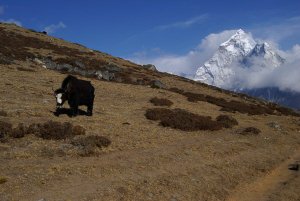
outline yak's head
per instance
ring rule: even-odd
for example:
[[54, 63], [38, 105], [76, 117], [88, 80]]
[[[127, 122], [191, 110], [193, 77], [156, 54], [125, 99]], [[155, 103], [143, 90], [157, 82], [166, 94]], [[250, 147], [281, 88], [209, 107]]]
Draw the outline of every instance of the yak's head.
[[61, 88], [54, 91], [53, 89], [52, 89], [54, 92], [54, 94], [56, 98], [56, 109], [60, 109], [66, 100], [67, 98], [67, 90]]

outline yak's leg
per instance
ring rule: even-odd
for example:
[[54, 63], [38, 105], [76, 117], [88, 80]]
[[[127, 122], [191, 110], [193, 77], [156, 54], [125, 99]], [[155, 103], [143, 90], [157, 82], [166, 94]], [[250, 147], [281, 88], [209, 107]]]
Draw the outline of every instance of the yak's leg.
[[94, 96], [91, 98], [91, 100], [87, 107], [88, 107], [87, 110], [88, 116], [92, 116], [93, 114], [93, 110]]
[[75, 98], [75, 99], [73, 102], [72, 101], [70, 105], [71, 109], [71, 117], [76, 117], [74, 116], [78, 115], [78, 111], [79, 101], [77, 97], [77, 99]]

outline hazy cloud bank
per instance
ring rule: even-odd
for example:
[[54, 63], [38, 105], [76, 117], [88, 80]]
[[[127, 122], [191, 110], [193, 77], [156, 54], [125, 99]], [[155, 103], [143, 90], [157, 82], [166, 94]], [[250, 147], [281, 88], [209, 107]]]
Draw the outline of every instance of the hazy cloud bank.
[[11, 19], [5, 20], [0, 19], [0, 21], [6, 23], [11, 23], [9, 24], [13, 23], [17, 25], [18, 26], [22, 27], [22, 23], [21, 22], [16, 20], [12, 18]]
[[58, 29], [65, 28], [66, 28], [66, 25], [64, 23], [60, 22], [60, 23], [56, 25], [54, 24], [46, 27], [44, 30], [45, 31], [49, 34], [55, 33]]

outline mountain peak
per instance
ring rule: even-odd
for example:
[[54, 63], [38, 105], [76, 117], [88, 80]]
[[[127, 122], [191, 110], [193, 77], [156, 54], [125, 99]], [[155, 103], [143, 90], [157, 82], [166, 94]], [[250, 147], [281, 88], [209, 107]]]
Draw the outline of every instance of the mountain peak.
[[261, 67], [268, 67], [275, 68], [283, 64], [284, 60], [274, 51], [270, 47], [266, 42], [258, 44], [255, 42], [251, 35], [249, 35], [241, 29], [238, 29], [235, 34], [230, 37], [227, 41], [221, 44], [219, 48], [214, 54], [211, 59], [204, 63], [204, 65], [198, 68], [194, 80], [202, 82], [220, 87], [224, 86], [230, 82], [230, 77], [235, 74], [235, 73], [231, 65], [233, 62], [237, 62], [247, 67], [253, 66], [254, 64]]
[[238, 29], [240, 30], [237, 30], [236, 34], [239, 35], [245, 34], [245, 33], [242, 29]]

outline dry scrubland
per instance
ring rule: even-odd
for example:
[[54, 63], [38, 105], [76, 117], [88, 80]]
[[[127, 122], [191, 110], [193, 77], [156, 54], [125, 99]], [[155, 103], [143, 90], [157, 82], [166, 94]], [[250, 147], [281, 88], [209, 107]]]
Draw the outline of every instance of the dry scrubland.
[[[0, 62], [0, 90], [1, 94], [0, 111], [0, 200], [39, 200], [43, 198], [47, 200], [300, 200], [299, 173], [297, 166], [300, 162], [300, 125], [299, 116], [292, 111], [248, 96], [233, 93], [175, 76], [148, 70], [143, 67], [121, 59], [55, 38], [11, 25], [0, 24], [1, 57]], [[82, 115], [70, 119], [66, 108], [59, 116], [55, 115], [55, 100], [51, 87], [58, 88], [67, 74], [44, 68], [33, 59], [50, 56], [53, 61], [71, 64], [76, 59], [84, 63], [88, 69], [102, 70], [104, 65], [113, 65], [119, 67], [120, 71], [115, 73], [116, 77], [110, 81], [99, 80], [94, 76], [76, 77], [91, 81], [96, 90], [93, 117], [85, 116], [86, 106], [80, 107]], [[162, 82], [168, 89], [161, 89], [152, 84], [156, 80]], [[275, 126], [266, 125], [272, 122], [276, 122]], [[18, 44], [11, 39], [20, 40]]]

